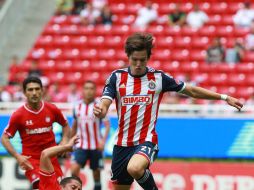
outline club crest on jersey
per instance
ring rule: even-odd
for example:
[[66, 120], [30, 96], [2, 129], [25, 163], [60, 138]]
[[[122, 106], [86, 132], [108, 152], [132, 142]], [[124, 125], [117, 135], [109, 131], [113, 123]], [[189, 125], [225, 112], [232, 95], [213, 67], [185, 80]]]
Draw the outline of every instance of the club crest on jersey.
[[156, 83], [152, 80], [148, 83], [148, 87], [150, 90], [154, 90], [156, 87]]
[[149, 105], [152, 101], [152, 96], [150, 95], [127, 95], [129, 96], [125, 96], [121, 98], [121, 102], [123, 106], [130, 105]]
[[29, 126], [33, 125], [33, 121], [31, 120], [26, 120], [26, 125]]
[[50, 121], [50, 117], [47, 116], [45, 119], [45, 120], [48, 124]]

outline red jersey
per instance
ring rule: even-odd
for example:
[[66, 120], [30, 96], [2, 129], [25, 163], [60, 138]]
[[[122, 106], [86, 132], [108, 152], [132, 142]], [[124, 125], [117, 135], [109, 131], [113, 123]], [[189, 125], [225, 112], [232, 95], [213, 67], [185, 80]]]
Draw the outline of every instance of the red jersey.
[[61, 187], [57, 179], [55, 172], [51, 173], [47, 173], [47, 172], [40, 171], [40, 177], [39, 190], [61, 190]]
[[21, 138], [22, 146], [22, 154], [27, 156], [31, 156], [35, 159], [40, 159], [41, 152], [45, 149], [56, 145], [55, 138], [52, 128], [54, 122], [56, 122], [63, 126], [66, 126], [67, 121], [59, 109], [53, 104], [42, 101], [42, 106], [38, 111], [34, 111], [30, 109], [25, 105], [16, 110], [11, 116], [9, 123], [5, 130], [5, 134], [12, 138], [18, 130]]

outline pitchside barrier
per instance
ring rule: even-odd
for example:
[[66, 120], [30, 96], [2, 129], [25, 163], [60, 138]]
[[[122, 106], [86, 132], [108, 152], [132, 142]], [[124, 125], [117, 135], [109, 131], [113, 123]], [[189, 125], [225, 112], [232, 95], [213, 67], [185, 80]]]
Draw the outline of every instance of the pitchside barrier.
[[[239, 158], [250, 159], [254, 158], [254, 110], [253, 106], [245, 106], [242, 112], [239, 112], [232, 108], [226, 105], [167, 105], [163, 104], [161, 107], [156, 128], [159, 138], [159, 158], [227, 158]], [[105, 152], [105, 156], [111, 156], [114, 142], [114, 136], [118, 123], [115, 111], [113, 106], [111, 106], [110, 115], [111, 127], [109, 137], [106, 145]], [[7, 125], [11, 112], [17, 108], [22, 103], [1, 103], [0, 108], [1, 112], [0, 117], [0, 135], [3, 131], [5, 126]], [[64, 112], [70, 125], [72, 124], [72, 104], [57, 104]], [[61, 128], [58, 123], [54, 123], [53, 128], [55, 132], [57, 142], [59, 142], [61, 138]], [[15, 148], [19, 151], [21, 151], [20, 141], [18, 133], [12, 141]], [[0, 145], [0, 155], [6, 155], [6, 150]], [[104, 130], [102, 126], [102, 134]]]

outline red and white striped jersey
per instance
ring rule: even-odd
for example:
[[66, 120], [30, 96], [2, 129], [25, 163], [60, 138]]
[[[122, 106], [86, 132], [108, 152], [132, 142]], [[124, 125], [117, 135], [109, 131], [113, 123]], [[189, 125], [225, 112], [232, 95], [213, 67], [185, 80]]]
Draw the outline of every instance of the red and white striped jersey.
[[185, 87], [185, 83], [177, 80], [161, 71], [155, 70], [152, 68], [148, 68], [145, 74], [141, 76], [133, 76], [130, 72], [130, 67], [125, 69], [120, 69], [113, 72], [107, 80], [103, 93], [102, 99], [104, 98], [112, 100], [116, 99], [116, 106], [118, 114], [118, 123], [117, 136], [115, 144], [121, 146], [132, 146], [141, 144], [147, 141], [157, 144], [158, 142], [158, 138], [155, 129], [160, 102], [164, 92], [171, 91], [181, 92]]
[[97, 149], [102, 137], [100, 131], [100, 126], [102, 122], [109, 122], [108, 118], [100, 119], [94, 116], [93, 111], [94, 105], [98, 104], [99, 103], [95, 101], [88, 104], [84, 103], [83, 99], [82, 101], [78, 102], [74, 107], [73, 116], [75, 120], [76, 118], [77, 124], [77, 133], [80, 137], [80, 141], [76, 146], [79, 148], [91, 150]]

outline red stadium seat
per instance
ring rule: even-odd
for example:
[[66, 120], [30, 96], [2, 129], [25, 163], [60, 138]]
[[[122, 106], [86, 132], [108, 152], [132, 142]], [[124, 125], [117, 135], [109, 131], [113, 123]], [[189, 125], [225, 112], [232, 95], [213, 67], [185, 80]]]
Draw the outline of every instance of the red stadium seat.
[[215, 31], [215, 36], [218, 37], [229, 37], [233, 36], [233, 27], [231, 26], [219, 26], [221, 27], [217, 27]]
[[67, 19], [69, 18], [65, 15], [58, 15], [60, 16], [55, 16], [51, 17], [50, 21], [48, 22], [51, 24], [59, 24], [60, 25], [67, 24]]
[[239, 73], [241, 74], [229, 74], [228, 77], [228, 84], [232, 86], [245, 86], [245, 82], [246, 78], [245, 74]]
[[216, 2], [212, 3], [209, 11], [211, 14], [225, 14], [223, 13], [227, 12], [228, 5], [226, 4], [228, 3], [222, 2], [217, 2], [215, 3]]
[[182, 48], [189, 49], [187, 48], [191, 47], [191, 38], [189, 37], [178, 37], [174, 38], [174, 47], [177, 48]]
[[53, 43], [54, 48], [68, 48], [69, 46], [70, 41], [70, 37], [67, 35], [63, 35], [65, 36], [55, 36], [52, 43]]
[[38, 37], [34, 47], [37, 48], [52, 48], [53, 36], [51, 35], [47, 35], [43, 36], [40, 36]]
[[198, 29], [189, 27], [184, 26], [186, 27], [182, 27], [180, 31], [181, 36], [187, 36], [190, 37], [188, 36], [194, 37], [192, 36], [197, 36], [198, 32]]
[[85, 61], [73, 61], [72, 70], [75, 71], [86, 72], [90, 72], [91, 68], [91, 62], [87, 60], [83, 60]]
[[65, 59], [66, 60], [70, 60], [79, 59], [80, 57], [80, 50], [75, 48], [76, 49], [68, 49], [64, 50], [61, 56], [61, 58]]
[[237, 64], [235, 65], [235, 69], [237, 73], [247, 73], [245, 74], [250, 73], [254, 73], [254, 63], [250, 62], [252, 63], [247, 63]]
[[180, 65], [178, 61], [171, 61], [173, 62], [168, 62], [161, 65], [162, 70], [169, 73], [174, 73], [179, 72], [179, 65]]
[[196, 61], [201, 62], [205, 61], [206, 53], [206, 51], [204, 50], [191, 50], [190, 55], [189, 57], [191, 61]]
[[210, 74], [209, 77], [209, 84], [212, 85], [219, 86], [223, 86], [227, 85], [227, 74], [223, 73], [216, 74], [214, 73], [212, 74]]
[[43, 75], [48, 72], [58, 71], [58, 68], [56, 68], [56, 64], [55, 61], [51, 60], [42, 61], [44, 60], [40, 61], [39, 60], [38, 65], [39, 69], [41, 69], [43, 74]]
[[198, 62], [193, 61], [195, 62], [181, 62], [180, 65], [180, 71], [190, 73], [194, 72], [198, 72], [198, 68], [199, 66]]
[[105, 60], [113, 59], [113, 57], [114, 57], [116, 53], [114, 49], [100, 49], [102, 50], [98, 51], [98, 58], [101, 60], [107, 59]]
[[153, 56], [152, 54], [153, 59], [158, 60], [164, 60], [169, 61], [171, 57], [171, 52], [170, 50], [160, 49], [155, 49], [153, 52]]
[[55, 69], [60, 72], [70, 72], [72, 70], [73, 66], [73, 65], [72, 61], [68, 60], [66, 61], [57, 61], [55, 65]]
[[218, 14], [214, 14], [216, 15], [211, 15], [210, 14], [209, 19], [207, 23], [209, 25], [214, 25], [218, 26], [219, 24], [219, 27], [222, 23], [221, 22], [222, 20], [222, 16]]
[[96, 49], [85, 49], [87, 50], [82, 50], [80, 54], [80, 58], [86, 60], [97, 59], [97, 55], [98, 53]]
[[88, 38], [88, 43], [86, 44], [90, 47], [95, 48], [99, 48], [104, 46], [104, 37], [102, 36], [91, 36]]
[[123, 39], [119, 36], [109, 36], [105, 38], [104, 45], [105, 46], [109, 48], [115, 48], [120, 49], [124, 47], [124, 43]]
[[200, 36], [201, 35], [202, 36], [213, 37], [217, 34], [215, 34], [216, 28], [213, 26], [205, 26], [201, 28], [200, 28], [198, 32]]
[[243, 61], [248, 62], [254, 62], [254, 53], [251, 51], [246, 51], [244, 54]]
[[80, 49], [86, 47], [88, 43], [88, 38], [85, 36], [79, 36], [75, 37], [77, 36], [73, 36], [71, 37], [70, 38], [70, 45], [74, 48], [78, 48]]
[[151, 26], [147, 28], [146, 32], [150, 33], [156, 36], [160, 36], [163, 31], [164, 31], [164, 27], [159, 25], [157, 26]]
[[159, 48], [165, 48], [169, 49], [173, 47], [173, 38], [170, 36], [166, 37], [157, 37], [155, 40], [155, 45]]
[[184, 50], [174, 50], [171, 55], [171, 59], [174, 61], [189, 61], [189, 56], [190, 54], [188, 50], [186, 49], [182, 49]]
[[208, 37], [194, 37], [196, 38], [192, 38], [191, 45], [192, 48], [203, 49], [207, 49], [210, 44], [210, 41]]
[[110, 8], [113, 14], [122, 14], [126, 12], [125, 9], [126, 11], [126, 5], [123, 3], [114, 3], [116, 4], [112, 4], [111, 3]]

